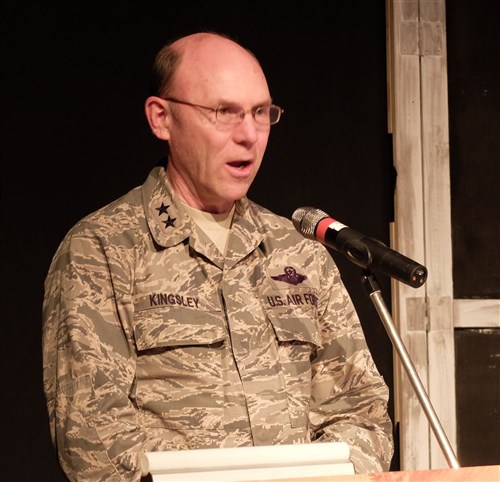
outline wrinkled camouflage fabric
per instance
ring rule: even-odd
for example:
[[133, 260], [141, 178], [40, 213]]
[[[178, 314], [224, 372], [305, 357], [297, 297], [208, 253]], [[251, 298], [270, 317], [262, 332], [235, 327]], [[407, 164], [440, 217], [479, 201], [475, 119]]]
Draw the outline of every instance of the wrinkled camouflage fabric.
[[359, 320], [335, 265], [325, 247], [300, 235], [289, 221], [245, 199], [238, 201], [225, 259], [200, 228], [192, 222], [169, 189], [163, 168], [154, 168], [143, 185], [77, 223], [66, 236], [54, 256], [46, 281], [43, 314], [43, 354], [44, 384], [52, 436], [62, 467], [71, 481], [139, 481], [141, 454], [146, 451], [333, 441], [349, 442], [356, 472], [388, 470], [393, 451], [392, 426], [387, 413], [388, 390], [369, 353]]

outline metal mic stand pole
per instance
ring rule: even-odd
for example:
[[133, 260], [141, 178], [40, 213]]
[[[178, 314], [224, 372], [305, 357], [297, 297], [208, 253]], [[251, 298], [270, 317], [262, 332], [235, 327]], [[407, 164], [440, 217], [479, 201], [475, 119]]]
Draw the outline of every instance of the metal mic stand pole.
[[400, 359], [413, 386], [434, 433], [446, 459], [450, 468], [456, 469], [460, 468], [458, 461], [436, 414], [428, 396], [416, 371], [409, 355], [401, 339], [383, 299], [379, 286], [374, 276], [369, 272], [365, 272], [362, 277], [362, 281], [380, 317], [391, 340], [399, 355]]

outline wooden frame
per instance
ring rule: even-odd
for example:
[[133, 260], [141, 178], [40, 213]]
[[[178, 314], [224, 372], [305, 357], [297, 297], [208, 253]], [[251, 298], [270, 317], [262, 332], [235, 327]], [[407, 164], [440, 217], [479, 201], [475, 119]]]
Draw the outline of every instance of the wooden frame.
[[[397, 250], [427, 266], [429, 274], [426, 284], [417, 290], [404, 285], [393, 283], [393, 315], [405, 345], [452, 447], [456, 447], [455, 381], [454, 368], [453, 307], [450, 195], [445, 16], [445, 0], [387, 0], [387, 22], [389, 97], [389, 129], [393, 136], [393, 152], [397, 178], [395, 197], [395, 221], [392, 230], [392, 243]], [[447, 467], [447, 463], [409, 381], [395, 359], [396, 418], [400, 425], [401, 470], [411, 470]]]

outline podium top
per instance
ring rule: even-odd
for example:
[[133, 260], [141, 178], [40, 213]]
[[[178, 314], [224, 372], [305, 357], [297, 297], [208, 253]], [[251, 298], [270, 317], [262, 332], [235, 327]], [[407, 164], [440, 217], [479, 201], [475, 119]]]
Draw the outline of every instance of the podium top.
[[[273, 480], [273, 482], [376, 482], [500, 482], [500, 465], [490, 465], [484, 466], [464, 467], [456, 469], [438, 469], [407, 471], [400, 471], [376, 473], [349, 475], [335, 475], [323, 477], [289, 478], [285, 479]], [[257, 482], [254, 480], [247, 480], [243, 482]]]

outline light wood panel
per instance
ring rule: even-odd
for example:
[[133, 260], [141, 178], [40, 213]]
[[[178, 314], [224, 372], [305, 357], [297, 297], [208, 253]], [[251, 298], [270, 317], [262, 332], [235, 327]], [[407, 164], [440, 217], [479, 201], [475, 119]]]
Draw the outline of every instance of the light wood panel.
[[[500, 465], [492, 465], [490, 466], [466, 467], [455, 469], [439, 469], [412, 471], [398, 471], [378, 473], [337, 476], [285, 479], [275, 479], [271, 482], [337, 482], [341, 481], [348, 482], [496, 482], [500, 481]], [[245, 481], [248, 482], [257, 482], [255, 481]]]
[[[389, 114], [394, 148], [394, 162], [397, 172], [395, 200], [395, 216], [392, 245], [399, 251], [427, 266], [429, 274], [426, 284], [417, 290], [399, 283], [393, 283], [393, 315], [401, 336], [451, 445], [456, 447], [456, 434], [453, 321], [453, 297], [452, 274], [448, 119], [447, 96], [445, 0], [388, 0], [388, 33], [390, 108]], [[408, 470], [447, 467], [442, 451], [429, 425], [415, 393], [404, 372], [399, 368], [396, 374], [397, 418], [400, 424], [401, 469]]]

